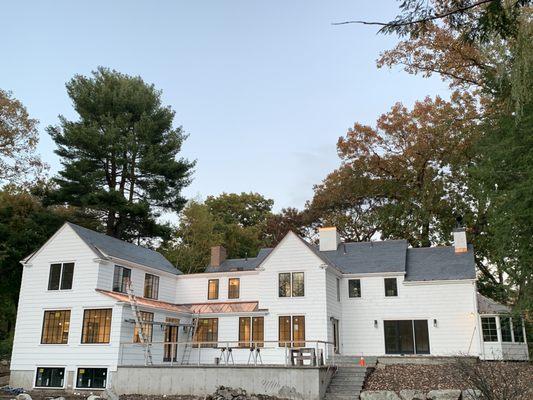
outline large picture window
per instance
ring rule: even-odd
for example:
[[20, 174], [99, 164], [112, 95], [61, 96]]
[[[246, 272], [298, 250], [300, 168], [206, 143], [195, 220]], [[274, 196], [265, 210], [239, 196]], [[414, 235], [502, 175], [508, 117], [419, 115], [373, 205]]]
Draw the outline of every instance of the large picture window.
[[50, 269], [48, 286], [48, 290], [67, 290], [72, 289], [74, 267], [74, 263], [56, 263], [50, 265]]
[[498, 340], [497, 328], [496, 319], [495, 317], [485, 317], [481, 318], [482, 325], [483, 341], [486, 342], [497, 342]]
[[396, 320], [394, 321], [384, 321], [385, 350], [387, 354], [430, 354], [428, 326], [427, 320]]
[[230, 278], [228, 281], [228, 299], [238, 299], [240, 296], [240, 279], [238, 278]]
[[67, 344], [68, 340], [71, 310], [55, 310], [53, 311], [45, 311], [44, 313], [43, 326], [41, 340], [41, 344]]
[[82, 343], [104, 344], [110, 342], [110, 337], [112, 314], [112, 309], [90, 309], [84, 311], [83, 327], [82, 332]]
[[103, 389], [106, 387], [107, 375], [107, 368], [78, 368], [77, 375], [77, 379], [76, 384], [77, 388], [84, 388]]
[[351, 298], [357, 298], [361, 297], [361, 283], [360, 279], [352, 279], [348, 280], [348, 296]]
[[211, 347], [216, 348], [218, 340], [218, 318], [200, 318], [198, 321], [198, 326], [196, 331], [194, 335], [193, 342], [197, 343], [192, 347], [198, 347], [198, 343], [204, 342], [216, 342], [214, 343], [204, 343], [199, 345], [202, 347]]
[[304, 272], [293, 272], [291, 273], [280, 273], [279, 276], [278, 289], [278, 293], [279, 297], [303, 297], [305, 294]]
[[264, 317], [239, 317], [239, 347], [251, 347], [252, 344], [257, 347], [262, 347], [264, 338]]
[[[153, 333], [153, 324], [152, 324], [154, 317], [154, 313], [141, 311], [139, 313], [141, 318], [141, 322], [143, 335], [146, 341], [151, 342]], [[135, 326], [134, 330], [133, 343], [141, 343], [137, 326]], [[143, 323], [147, 321], [149, 323]]]
[[48, 368], [38, 367], [36, 377], [35, 387], [44, 388], [63, 388], [64, 382], [65, 368]]
[[279, 345], [281, 347], [305, 347], [305, 316], [279, 316], [279, 327], [278, 325], [279, 333], [278, 331]]
[[145, 298], [154, 299], [158, 299], [159, 281], [159, 277], [155, 275], [149, 274], [145, 274], [144, 295]]
[[126, 293], [128, 284], [131, 279], [131, 269], [116, 265], [115, 265], [114, 269], [113, 282], [113, 291], [122, 293]]
[[208, 300], [214, 300], [219, 298], [219, 280], [217, 279], [211, 279], [209, 280], [208, 281]]

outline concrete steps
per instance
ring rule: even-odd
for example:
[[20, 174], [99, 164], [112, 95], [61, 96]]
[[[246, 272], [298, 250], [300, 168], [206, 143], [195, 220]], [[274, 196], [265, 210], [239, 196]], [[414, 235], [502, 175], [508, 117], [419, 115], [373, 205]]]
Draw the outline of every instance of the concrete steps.
[[366, 375], [367, 369], [366, 367], [361, 367], [352, 360], [351, 362], [346, 361], [345, 363], [337, 364], [337, 370], [330, 383], [326, 391], [325, 400], [358, 400], [362, 389]]

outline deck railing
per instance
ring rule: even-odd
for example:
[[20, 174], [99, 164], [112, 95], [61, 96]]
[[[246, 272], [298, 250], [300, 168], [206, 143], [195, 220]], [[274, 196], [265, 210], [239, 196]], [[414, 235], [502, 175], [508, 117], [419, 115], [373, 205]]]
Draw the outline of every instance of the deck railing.
[[279, 365], [290, 366], [335, 365], [335, 357], [336, 351], [334, 343], [321, 340], [300, 340], [292, 342], [287, 342], [276, 340], [264, 340], [260, 341], [213, 341], [199, 342], [195, 341], [185, 342], [152, 342], [145, 344], [130, 342], [124, 342], [120, 344], [119, 365], [148, 365], [148, 359], [147, 355], [149, 346], [152, 357], [152, 365], [157, 366], [209, 365], [229, 366], [233, 365], [246, 366], [266, 366]]

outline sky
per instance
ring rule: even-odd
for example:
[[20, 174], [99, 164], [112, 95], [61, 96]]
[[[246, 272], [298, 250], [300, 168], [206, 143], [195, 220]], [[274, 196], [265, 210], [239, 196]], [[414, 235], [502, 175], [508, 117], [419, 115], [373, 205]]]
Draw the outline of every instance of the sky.
[[181, 125], [189, 136], [180, 155], [197, 162], [192, 183], [183, 193], [188, 198], [203, 198], [225, 192], [258, 192], [275, 201], [275, 211], [288, 206], [300, 208], [313, 196], [313, 187], [341, 163], [336, 152], [336, 141], [356, 122], [374, 125], [375, 120], [397, 101], [409, 106], [428, 95], [448, 96], [448, 88], [437, 78], [428, 79], [407, 74], [400, 69], [377, 69], [375, 61], [381, 52], [394, 46], [398, 39], [393, 36], [378, 35], [375, 27], [356, 25], [332, 26], [333, 22], [355, 19], [390, 20], [397, 14], [399, 2], [392, 0], [366, 1], [346, 0], [287, 0], [103, 1], [17, 0], [0, 4], [3, 40], [0, 55], [0, 88], [11, 91], [27, 108], [31, 116], [39, 120], [40, 141], [39, 151], [54, 175], [61, 167], [53, 142], [45, 131], [46, 126], [56, 125], [60, 114], [70, 119], [77, 119], [64, 85], [76, 74], [88, 75], [100, 65], [131, 75], [138, 75], [162, 91], [163, 103], [176, 111], [175, 126]]

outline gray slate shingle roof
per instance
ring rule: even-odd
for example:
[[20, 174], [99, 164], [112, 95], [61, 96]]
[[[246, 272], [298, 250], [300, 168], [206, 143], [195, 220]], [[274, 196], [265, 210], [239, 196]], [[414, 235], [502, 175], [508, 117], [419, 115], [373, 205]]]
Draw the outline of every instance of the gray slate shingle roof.
[[182, 272], [176, 268], [161, 254], [153, 250], [117, 239], [101, 233], [96, 232], [72, 223], [66, 222], [78, 235], [84, 242], [99, 254], [103, 253], [106, 255], [139, 264], [176, 275], [182, 274]]
[[469, 244], [468, 252], [456, 254], [453, 246], [441, 247], [419, 248], [411, 248], [407, 250], [407, 270], [406, 281], [421, 281], [444, 280], [467, 279], [476, 279], [474, 255], [473, 254], [473, 247]]
[[273, 249], [271, 248], [263, 248], [259, 250], [258, 254], [255, 258], [241, 259], [228, 259], [223, 262], [220, 266], [216, 267], [212, 267], [210, 266], [206, 268], [205, 272], [218, 272], [241, 271], [246, 271], [253, 270], [258, 267]]

